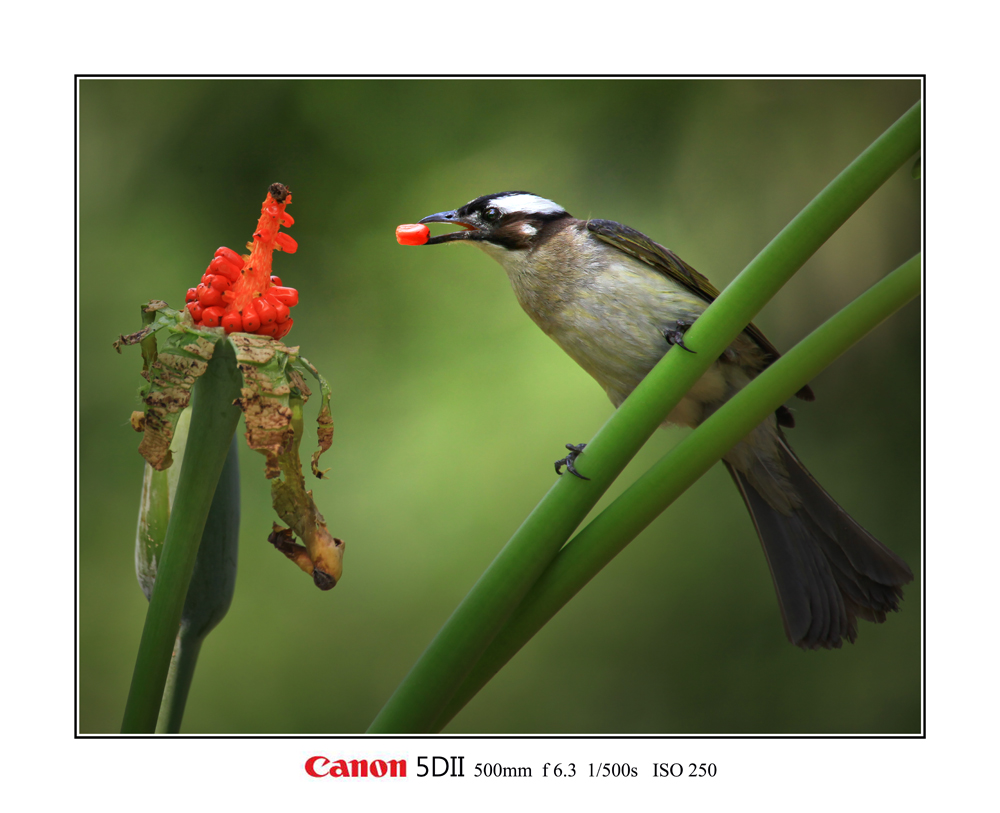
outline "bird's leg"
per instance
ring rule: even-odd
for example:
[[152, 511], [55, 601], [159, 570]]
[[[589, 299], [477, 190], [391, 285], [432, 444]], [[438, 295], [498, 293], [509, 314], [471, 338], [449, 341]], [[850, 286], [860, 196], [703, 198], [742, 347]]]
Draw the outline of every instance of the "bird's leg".
[[662, 330], [662, 334], [669, 344], [676, 345], [689, 352], [694, 353], [696, 352], [685, 345], [683, 341], [684, 335], [689, 328], [693, 325], [693, 321], [683, 320], [677, 320], [673, 328], [666, 328]]
[[577, 445], [570, 444], [566, 444], [566, 448], [571, 452], [566, 457], [555, 462], [555, 470], [558, 475], [562, 474], [561, 467], [565, 464], [567, 471], [581, 479], [588, 480], [591, 479], [579, 473], [576, 469], [574, 463], [577, 458], [584, 450], [586, 443], [582, 443]]

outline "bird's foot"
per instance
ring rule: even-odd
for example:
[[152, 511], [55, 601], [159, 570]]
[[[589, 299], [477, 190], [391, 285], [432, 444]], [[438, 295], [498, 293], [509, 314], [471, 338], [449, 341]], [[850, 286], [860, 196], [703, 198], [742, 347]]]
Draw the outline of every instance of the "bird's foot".
[[577, 472], [574, 464], [576, 459], [583, 451], [587, 444], [582, 443], [577, 445], [570, 444], [566, 444], [566, 448], [571, 452], [566, 457], [555, 462], [555, 470], [558, 475], [562, 474], [561, 467], [565, 464], [567, 471], [581, 479], [587, 480], [591, 479]]
[[685, 345], [683, 340], [686, 332], [693, 324], [693, 321], [681, 320], [677, 320], [673, 329], [667, 328], [662, 331], [664, 337], [669, 344], [679, 346], [688, 352], [694, 353], [696, 352]]

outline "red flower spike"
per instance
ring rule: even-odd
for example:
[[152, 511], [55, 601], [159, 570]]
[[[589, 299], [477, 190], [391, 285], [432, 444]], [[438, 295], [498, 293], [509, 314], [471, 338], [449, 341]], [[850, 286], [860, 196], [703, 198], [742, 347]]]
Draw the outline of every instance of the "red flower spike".
[[298, 303], [298, 291], [282, 285], [280, 277], [271, 275], [272, 256], [275, 249], [294, 254], [298, 243], [290, 236], [281, 232], [279, 228], [292, 226], [295, 220], [284, 210], [292, 201], [291, 193], [281, 184], [272, 184], [261, 207], [261, 214], [253, 234], [253, 241], [247, 244], [249, 255], [242, 255], [224, 246], [217, 249], [198, 286], [188, 291], [187, 306], [196, 324], [207, 327], [223, 326], [227, 333], [239, 331], [282, 338], [291, 328], [290, 308]]

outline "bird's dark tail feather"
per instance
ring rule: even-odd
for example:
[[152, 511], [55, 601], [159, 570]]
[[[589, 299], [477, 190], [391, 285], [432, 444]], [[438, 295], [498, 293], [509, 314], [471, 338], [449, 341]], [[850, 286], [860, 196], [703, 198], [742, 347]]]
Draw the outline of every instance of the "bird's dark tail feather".
[[802, 503], [788, 515], [770, 506], [741, 472], [726, 464], [752, 516], [770, 568], [788, 639], [804, 649], [841, 648], [843, 637], [853, 643], [857, 635], [857, 617], [878, 623], [885, 621], [887, 612], [897, 610], [902, 594], [901, 586], [913, 580], [913, 574], [905, 562], [852, 519], [814, 479], [781, 437], [780, 451], [791, 484]]

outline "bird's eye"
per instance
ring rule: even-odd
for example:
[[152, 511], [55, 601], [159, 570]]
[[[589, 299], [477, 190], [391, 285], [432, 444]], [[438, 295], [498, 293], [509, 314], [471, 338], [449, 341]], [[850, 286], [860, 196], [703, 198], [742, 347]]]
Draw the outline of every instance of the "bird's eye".
[[492, 223], [499, 219], [500, 215], [501, 215], [500, 210], [495, 207], [488, 207], [482, 211], [482, 218], [484, 221]]

